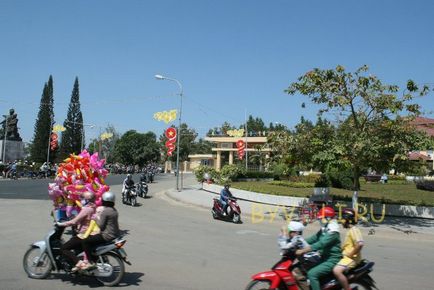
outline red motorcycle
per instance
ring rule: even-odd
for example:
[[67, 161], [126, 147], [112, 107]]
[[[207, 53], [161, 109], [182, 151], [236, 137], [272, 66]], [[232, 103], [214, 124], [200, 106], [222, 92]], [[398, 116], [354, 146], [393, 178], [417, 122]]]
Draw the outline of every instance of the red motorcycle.
[[[278, 290], [290, 290], [311, 289], [308, 285], [306, 270], [315, 266], [315, 263], [308, 258], [300, 258], [300, 261], [294, 263], [297, 257], [295, 255], [295, 250], [290, 249], [282, 252], [282, 259], [272, 267], [271, 271], [262, 272], [252, 276], [252, 280], [245, 289], [248, 290], [265, 290], [269, 289]], [[374, 262], [364, 260], [357, 267], [349, 271], [346, 275], [351, 288], [355, 290], [366, 290], [377, 289], [374, 280], [368, 275], [373, 269]], [[329, 275], [320, 279], [321, 287], [322, 290], [341, 290], [342, 288], [337, 280], [331, 272]], [[297, 268], [304, 277], [296, 279], [292, 271]]]
[[213, 201], [214, 202], [212, 210], [211, 210], [213, 218], [216, 219], [229, 220], [235, 223], [241, 223], [241, 210], [238, 204], [237, 203], [235, 198], [229, 198], [228, 201], [228, 205], [226, 210], [226, 214], [224, 214], [224, 210], [223, 207], [218, 198], [214, 198]]

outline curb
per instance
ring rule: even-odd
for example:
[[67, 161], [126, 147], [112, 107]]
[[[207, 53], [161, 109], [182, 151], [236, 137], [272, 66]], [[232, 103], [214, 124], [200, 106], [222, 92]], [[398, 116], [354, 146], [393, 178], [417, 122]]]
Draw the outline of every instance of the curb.
[[186, 201], [173, 196], [173, 195], [170, 194], [171, 190], [165, 190], [160, 192], [162, 194], [163, 194], [169, 198], [175, 201], [183, 204], [200, 208], [210, 210], [210, 207], [209, 207], [195, 203]]
[[[260, 222], [256, 222], [259, 223], [265, 221], [270, 221], [270, 223], [275, 221], [280, 222], [285, 222], [286, 220], [283, 215], [280, 208], [275, 212], [274, 216], [271, 215], [270, 211], [263, 211], [261, 217], [263, 218]], [[171, 190], [167, 190], [160, 192], [163, 194], [174, 201], [187, 205], [203, 209], [210, 210], [211, 210], [211, 206], [207, 206], [191, 202], [175, 197], [174, 196], [170, 194]], [[251, 201], [250, 200], [238, 199], [249, 203], [250, 204], [267, 205], [274, 206], [270, 204], [267, 204]], [[244, 216], [249, 218], [249, 220], [252, 220], [253, 212], [243, 212], [242, 210], [242, 217], [244, 214]], [[209, 191], [201, 189], [198, 189], [208, 193]], [[213, 193], [216, 195], [218, 194]]]

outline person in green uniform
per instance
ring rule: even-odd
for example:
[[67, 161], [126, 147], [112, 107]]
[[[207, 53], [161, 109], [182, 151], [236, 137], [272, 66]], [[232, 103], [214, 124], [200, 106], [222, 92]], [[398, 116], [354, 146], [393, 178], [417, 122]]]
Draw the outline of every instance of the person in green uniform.
[[309, 246], [296, 251], [297, 256], [313, 251], [319, 251], [321, 255], [321, 263], [310, 269], [307, 274], [310, 284], [312, 290], [321, 290], [319, 279], [331, 273], [335, 265], [340, 261], [342, 257], [340, 235], [339, 230], [339, 226], [335, 217], [335, 212], [333, 208], [329, 207], [323, 207], [319, 212], [317, 217], [321, 225], [321, 230], [312, 236], [306, 239]]

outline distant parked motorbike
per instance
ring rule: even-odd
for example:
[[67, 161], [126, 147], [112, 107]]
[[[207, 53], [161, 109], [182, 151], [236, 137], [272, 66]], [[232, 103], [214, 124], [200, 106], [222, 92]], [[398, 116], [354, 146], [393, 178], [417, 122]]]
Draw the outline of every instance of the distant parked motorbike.
[[[26, 252], [23, 258], [23, 266], [25, 271], [30, 278], [37, 279], [45, 279], [53, 270], [65, 272], [72, 275], [71, 270], [74, 266], [72, 262], [67, 260], [61, 253], [61, 246], [63, 242], [62, 237], [65, 228], [55, 225], [53, 230], [48, 233], [44, 240], [40, 241], [34, 242]], [[98, 257], [96, 264], [96, 268], [87, 270], [81, 270], [73, 274], [80, 276], [90, 276], [94, 277], [99, 281], [106, 286], [116, 286], [122, 279], [125, 272], [125, 267], [124, 263], [131, 264], [127, 259], [127, 255], [123, 247], [127, 241], [121, 237], [105, 244], [102, 244], [94, 249], [94, 255]], [[80, 258], [84, 253], [77, 253]]]
[[123, 204], [129, 204], [134, 207], [137, 203], [137, 197], [136, 188], [135, 186], [131, 186], [126, 188], [126, 192], [122, 194], [122, 200]]
[[214, 203], [211, 212], [214, 219], [230, 220], [235, 223], [240, 223], [241, 221], [241, 210], [239, 206], [236, 201], [236, 198], [229, 198], [228, 203], [227, 209], [226, 210], [226, 214], [224, 214], [224, 210], [223, 207], [218, 198], [214, 198], [213, 201]]
[[136, 191], [138, 196], [144, 198], [146, 198], [148, 191], [148, 185], [143, 181], [142, 181], [136, 184]]

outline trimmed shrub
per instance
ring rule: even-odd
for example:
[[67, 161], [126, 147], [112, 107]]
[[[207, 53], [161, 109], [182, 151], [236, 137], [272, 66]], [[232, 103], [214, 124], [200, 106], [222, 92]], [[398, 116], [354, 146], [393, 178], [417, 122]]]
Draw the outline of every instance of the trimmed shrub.
[[292, 176], [288, 179], [293, 182], [311, 183], [315, 183], [317, 179], [319, 179], [321, 175], [317, 174], [310, 174], [310, 175], [303, 176], [305, 175], [297, 176]]
[[274, 176], [275, 175], [271, 172], [263, 172], [253, 171], [250, 171], [246, 172], [240, 176], [239, 177], [259, 179], [262, 178], [273, 178]]
[[204, 182], [204, 174], [207, 173], [210, 175], [212, 180], [219, 180], [220, 178], [219, 174], [213, 167], [202, 165], [200, 165], [200, 166], [195, 169], [194, 168], [194, 173], [198, 182]]
[[430, 180], [421, 180], [416, 182], [416, 188], [421, 190], [434, 191], [434, 181]]
[[227, 165], [223, 166], [220, 172], [220, 175], [223, 182], [228, 181], [233, 181], [240, 177], [245, 176], [246, 173], [244, 169], [236, 165], [232, 164], [233, 165]]
[[314, 186], [314, 184], [310, 183], [297, 182], [283, 181], [271, 181], [273, 182], [269, 182], [268, 184], [280, 186], [296, 188], [313, 188]]
[[353, 187], [353, 179], [352, 172], [349, 170], [339, 170], [334, 168], [332, 169], [331, 169], [326, 173], [331, 183], [332, 187], [337, 188], [341, 188], [351, 190]]
[[406, 176], [404, 175], [388, 175], [388, 181], [394, 180], [401, 181], [406, 181]]
[[318, 188], [326, 188], [330, 186], [330, 181], [327, 175], [326, 174], [322, 174], [315, 182], [314, 186]]

